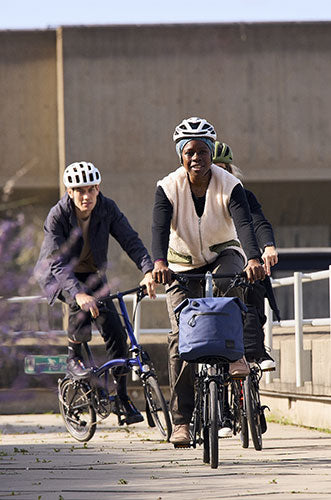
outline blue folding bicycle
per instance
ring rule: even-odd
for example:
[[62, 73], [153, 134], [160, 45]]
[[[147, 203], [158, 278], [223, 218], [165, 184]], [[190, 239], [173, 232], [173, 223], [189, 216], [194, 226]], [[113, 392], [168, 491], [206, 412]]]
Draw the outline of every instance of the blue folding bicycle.
[[111, 295], [101, 301], [105, 306], [109, 300], [117, 299], [123, 320], [130, 342], [131, 358], [119, 358], [108, 361], [100, 366], [96, 365], [89, 345], [84, 343], [88, 361], [91, 368], [91, 375], [82, 379], [75, 379], [68, 375], [58, 381], [58, 389], [59, 407], [66, 427], [71, 436], [80, 441], [87, 441], [92, 438], [96, 430], [97, 418], [104, 419], [112, 413], [117, 415], [119, 425], [123, 425], [125, 421], [125, 414], [118, 397], [110, 394], [112, 379], [111, 370], [120, 366], [125, 372], [134, 371], [142, 383], [146, 405], [147, 422], [150, 427], [157, 427], [163, 439], [169, 440], [171, 433], [171, 422], [166, 401], [163, 395], [158, 382], [155, 369], [148, 354], [137, 341], [131, 324], [123, 297], [128, 294], [137, 293], [137, 303], [142, 300], [145, 295], [144, 291], [145, 287], [140, 286], [129, 290]]

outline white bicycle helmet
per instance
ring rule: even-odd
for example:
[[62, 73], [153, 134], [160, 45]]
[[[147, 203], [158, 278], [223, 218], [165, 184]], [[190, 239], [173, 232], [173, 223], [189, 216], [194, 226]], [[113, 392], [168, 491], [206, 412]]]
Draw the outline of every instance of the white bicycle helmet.
[[186, 138], [195, 137], [202, 137], [211, 139], [215, 141], [217, 137], [216, 132], [213, 126], [204, 119], [197, 117], [190, 117], [192, 118], [185, 119], [176, 127], [173, 135], [173, 139], [176, 143], [181, 140]]
[[99, 170], [91, 163], [82, 161], [84, 162], [75, 162], [66, 167], [63, 175], [63, 179], [64, 185], [68, 188], [74, 188], [78, 187], [95, 185], [99, 185], [101, 181], [101, 176]]

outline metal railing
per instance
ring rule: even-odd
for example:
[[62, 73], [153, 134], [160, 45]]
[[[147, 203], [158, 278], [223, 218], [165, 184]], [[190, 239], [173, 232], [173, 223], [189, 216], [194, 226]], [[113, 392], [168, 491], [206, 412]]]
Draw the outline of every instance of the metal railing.
[[[272, 311], [267, 300], [265, 300], [265, 311], [267, 319], [265, 326], [265, 343], [272, 349], [273, 344], [272, 337], [272, 330], [273, 326], [286, 327], [294, 327], [295, 331], [295, 348], [296, 370], [296, 386], [299, 387], [303, 385], [303, 325], [320, 326], [330, 326], [330, 341], [331, 339], [331, 265], [328, 270], [309, 273], [295, 272], [293, 276], [276, 279], [272, 280], [272, 286], [275, 288], [286, 286], [294, 286], [294, 320], [283, 320], [279, 322], [273, 322]], [[329, 318], [303, 319], [303, 283], [329, 279]], [[267, 372], [266, 383], [270, 383], [271, 379], [271, 374]]]
[[[295, 272], [293, 276], [285, 277], [271, 280], [273, 288], [288, 286], [294, 286], [294, 320], [289, 320], [273, 321], [272, 311], [266, 298], [265, 303], [265, 311], [267, 319], [265, 326], [265, 343], [272, 349], [273, 345], [272, 332], [273, 326], [284, 327], [282, 328], [294, 327], [295, 331], [295, 348], [296, 370], [296, 386], [299, 387], [303, 385], [303, 325], [322, 326], [330, 325], [330, 341], [331, 339], [331, 265], [328, 270], [309, 273]], [[323, 318], [303, 319], [303, 283], [329, 279], [329, 317]], [[139, 342], [140, 334], [165, 334], [169, 332], [169, 328], [142, 328], [142, 304], [154, 300], [146, 297], [143, 302], [137, 303], [137, 296], [133, 294], [124, 296], [125, 302], [131, 303], [135, 312], [134, 327], [134, 332]], [[10, 303], [17, 303], [30, 302], [39, 303], [46, 302], [46, 299], [40, 296], [35, 296], [31, 297], [13, 297], [6, 300]], [[156, 294], [156, 301], [165, 301], [166, 294]], [[271, 374], [266, 372], [266, 383], [271, 383]], [[67, 335], [63, 330], [57, 330], [56, 333], [62, 335]], [[35, 332], [41, 334], [49, 332], [47, 332]]]
[[[169, 332], [169, 328], [142, 328], [141, 324], [142, 320], [142, 312], [141, 314], [142, 303], [137, 301], [137, 294], [128, 294], [123, 297], [125, 303], [132, 303], [135, 318], [133, 324], [135, 335], [138, 341], [141, 334], [165, 334]], [[27, 303], [40, 304], [47, 304], [47, 299], [39, 295], [34, 296], [15, 296], [4, 300], [9, 304], [23, 304]], [[144, 303], [148, 301], [152, 302], [157, 301], [166, 301], [166, 294], [156, 294], [156, 299], [151, 299], [146, 296], [143, 301]], [[63, 336], [67, 335], [67, 332], [63, 330], [52, 330], [52, 332]], [[47, 335], [50, 331], [37, 331], [39, 330], [33, 332], [38, 335]], [[97, 330], [93, 330], [93, 333], [97, 333]], [[58, 299], [56, 302], [61, 303]], [[23, 333], [21, 332], [13, 332], [16, 333]]]

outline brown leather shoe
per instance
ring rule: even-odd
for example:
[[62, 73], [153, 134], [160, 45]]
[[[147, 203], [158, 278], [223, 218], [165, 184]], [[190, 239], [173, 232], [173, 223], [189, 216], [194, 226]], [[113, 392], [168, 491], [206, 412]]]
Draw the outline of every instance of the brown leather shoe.
[[174, 425], [174, 428], [170, 438], [170, 442], [175, 445], [189, 445], [190, 441], [189, 424], [181, 424], [179, 425]]
[[234, 378], [244, 378], [249, 375], [250, 371], [249, 365], [248, 364], [244, 356], [243, 357], [243, 358], [229, 364], [229, 374]]

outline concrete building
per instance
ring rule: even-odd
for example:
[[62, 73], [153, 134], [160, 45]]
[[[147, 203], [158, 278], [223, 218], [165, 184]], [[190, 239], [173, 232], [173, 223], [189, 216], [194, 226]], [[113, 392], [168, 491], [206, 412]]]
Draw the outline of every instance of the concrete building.
[[331, 69], [329, 62], [331, 39], [330, 23], [270, 23], [264, 24], [244, 24], [72, 27], [41, 31], [0, 31], [0, 73], [1, 119], [0, 149], [2, 158], [0, 169], [2, 186], [23, 167], [30, 170], [16, 179], [15, 187], [21, 197], [47, 190], [47, 200], [57, 199], [60, 177], [65, 164], [84, 158], [94, 162], [103, 170], [103, 190], [118, 201], [146, 242], [150, 243], [150, 224], [155, 182], [178, 164], [171, 137], [174, 127], [183, 117], [195, 115], [207, 117], [216, 127], [220, 138], [233, 146], [236, 163], [244, 170], [247, 186], [255, 191], [276, 230], [279, 246], [330, 246], [330, 206], [328, 196], [331, 183], [330, 156]]

